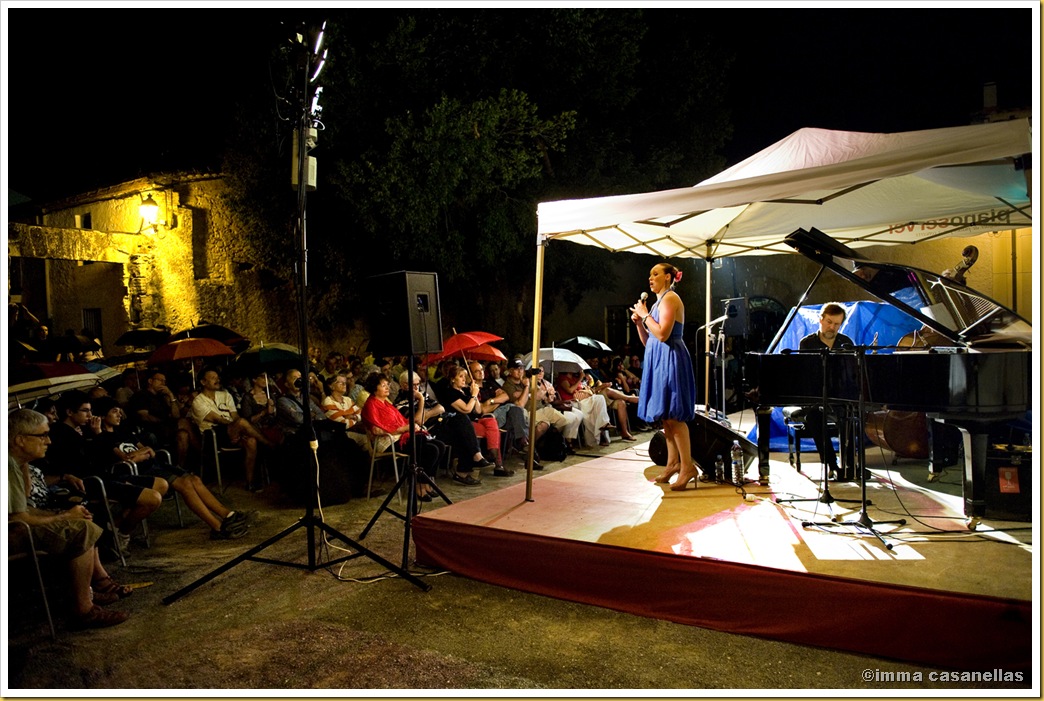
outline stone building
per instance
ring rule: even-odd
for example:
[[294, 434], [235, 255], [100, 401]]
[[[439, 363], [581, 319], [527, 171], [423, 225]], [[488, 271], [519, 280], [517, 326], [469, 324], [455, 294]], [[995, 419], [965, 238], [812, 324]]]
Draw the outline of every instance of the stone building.
[[128, 329], [163, 325], [176, 332], [204, 321], [232, 328], [253, 341], [295, 342], [298, 337], [295, 294], [292, 278], [273, 277], [253, 255], [226, 203], [226, 183], [220, 174], [175, 174], [143, 178], [43, 205], [25, 204], [10, 209], [9, 237], [9, 301], [23, 303], [37, 318], [51, 320], [52, 334], [88, 329], [101, 343], [107, 357], [127, 351], [114, 341]]

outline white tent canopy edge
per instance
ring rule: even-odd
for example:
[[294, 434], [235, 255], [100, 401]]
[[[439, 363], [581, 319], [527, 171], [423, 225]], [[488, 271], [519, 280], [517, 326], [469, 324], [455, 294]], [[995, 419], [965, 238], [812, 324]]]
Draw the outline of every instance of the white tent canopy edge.
[[800, 130], [742, 162], [693, 187], [638, 194], [539, 203], [538, 208], [538, 244], [553, 239], [663, 257], [713, 257], [790, 252], [780, 241], [793, 230], [813, 226], [851, 247], [896, 243], [911, 243], [947, 235], [970, 235], [1031, 226], [1028, 174], [1021, 157], [1032, 149], [1029, 119], [892, 134], [872, 134], [808, 128]]

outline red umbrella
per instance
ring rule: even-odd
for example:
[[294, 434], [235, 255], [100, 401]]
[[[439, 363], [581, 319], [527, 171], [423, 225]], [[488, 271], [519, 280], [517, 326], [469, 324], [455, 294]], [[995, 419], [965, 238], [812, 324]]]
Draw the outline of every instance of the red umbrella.
[[486, 332], [475, 331], [456, 333], [445, 341], [441, 352], [428, 356], [426, 360], [427, 364], [451, 357], [466, 357], [461, 354], [465, 352], [493, 342], [503, 340], [502, 337]]
[[178, 340], [190, 338], [200, 339], [200, 338], [217, 340], [232, 348], [235, 352], [242, 352], [250, 346], [249, 340], [243, 337], [239, 333], [221, 325], [202, 322], [200, 324], [172, 335], [170, 340]]
[[459, 351], [443, 356], [444, 358], [455, 357], [460, 357], [467, 361], [475, 360], [484, 361], [499, 361], [506, 360], [506, 356], [499, 349], [487, 344], [483, 344], [472, 348]]
[[231, 356], [236, 354], [230, 347], [219, 341], [207, 338], [187, 338], [170, 342], [156, 349], [151, 355], [148, 362], [151, 365], [180, 360], [204, 357]]

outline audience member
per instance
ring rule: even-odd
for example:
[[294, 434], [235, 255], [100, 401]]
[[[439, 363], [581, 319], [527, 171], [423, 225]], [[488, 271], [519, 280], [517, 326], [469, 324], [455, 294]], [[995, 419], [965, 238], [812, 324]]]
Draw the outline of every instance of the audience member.
[[[525, 382], [524, 378], [512, 385], [509, 392], [507, 381], [504, 388], [494, 382], [488, 384], [485, 380], [485, 369], [480, 361], [472, 361], [469, 366], [474, 381], [480, 385], [479, 396], [479, 410], [481, 414], [492, 415], [497, 421], [498, 427], [505, 430], [504, 441], [508, 447], [522, 452], [527, 450], [529, 442], [529, 428], [528, 413], [525, 408], [525, 403], [528, 399], [528, 383], [524, 390], [525, 398], [520, 402], [518, 396], [512, 396], [522, 389], [521, 384]], [[538, 425], [536, 439], [546, 430], [546, 424], [542, 431]], [[516, 379], [512, 374], [513, 364], [509, 369], [509, 378]], [[516, 361], [520, 368], [522, 361]]]
[[[141, 522], [156, 510], [162, 504], [162, 494], [157, 487], [163, 487], [152, 476], [114, 475], [110, 471], [113, 461], [98, 463], [89, 442], [101, 432], [101, 417], [93, 416], [90, 402], [83, 391], [73, 390], [62, 395], [59, 404], [60, 421], [50, 427], [51, 444], [48, 454], [47, 475], [76, 475], [80, 477], [97, 477], [101, 479], [107, 497], [119, 503], [120, 512], [116, 519], [114, 534], [116, 545], [123, 553], [128, 550], [131, 535]], [[100, 500], [102, 495], [94, 480], [88, 480], [86, 492], [95, 500]]]
[[576, 405], [583, 414], [583, 442], [585, 446], [591, 447], [599, 444], [608, 446], [609, 442], [607, 431], [610, 422], [605, 397], [592, 391], [585, 384], [581, 375], [574, 372], [564, 372], [559, 375], [556, 384], [556, 388], [563, 399]]
[[279, 444], [282, 440], [282, 432], [276, 424], [276, 400], [278, 396], [278, 391], [273, 389], [274, 383], [270, 382], [267, 372], [263, 369], [259, 369], [252, 373], [250, 388], [244, 395], [240, 403], [240, 415], [246, 419], [263, 435], [273, 444]]
[[179, 466], [158, 461], [156, 449], [143, 443], [122, 427], [123, 411], [112, 398], [99, 401], [93, 409], [101, 418], [102, 431], [93, 441], [99, 462], [125, 461], [135, 464], [138, 474], [155, 477], [157, 490], [164, 496], [171, 487], [182, 497], [186, 506], [211, 528], [211, 539], [232, 539], [244, 536], [247, 532], [246, 513], [229, 510], [217, 499], [203, 483], [199, 476], [190, 473]]
[[568, 449], [572, 451], [578, 438], [579, 428], [583, 419], [583, 414], [578, 409], [568, 408], [561, 402], [552, 384], [546, 380], [543, 366], [538, 366], [536, 390], [537, 419], [553, 427], [561, 433]]
[[[305, 416], [303, 379], [301, 371], [296, 368], [292, 368], [285, 373], [281, 388], [281, 395], [276, 402], [276, 422], [283, 432], [285, 440], [292, 439], [304, 424]], [[319, 402], [314, 401], [310, 393], [308, 403], [309, 416], [313, 423], [323, 421], [326, 417]]]
[[[92, 522], [91, 512], [81, 504], [58, 513], [51, 513], [28, 504], [27, 496], [30, 490], [29, 462], [43, 458], [48, 449], [49, 433], [47, 418], [40, 413], [27, 409], [18, 409], [8, 415], [8, 521], [21, 521], [29, 527], [34, 547], [66, 563], [68, 582], [72, 593], [69, 627], [73, 629], [101, 628], [117, 625], [127, 620], [130, 614], [100, 608], [129, 595], [133, 590], [118, 584], [105, 570], [100, 560], [96, 544], [103, 530]], [[11, 552], [25, 551], [29, 544], [16, 531], [8, 543]]]
[[481, 415], [480, 402], [478, 398], [480, 387], [478, 383], [470, 378], [467, 369], [455, 365], [447, 366], [448, 376], [448, 386], [440, 400], [446, 408], [447, 413], [456, 412], [467, 416], [472, 421], [477, 437], [485, 439], [487, 449], [495, 461], [494, 476], [510, 476], [514, 472], [503, 467], [500, 445], [499, 425], [494, 417]]
[[[362, 419], [375, 440], [374, 451], [381, 452], [387, 450], [393, 443], [397, 444], [400, 450], [409, 451], [407, 444], [412, 426], [415, 437], [416, 453], [414, 457], [417, 464], [429, 478], [433, 478], [445, 452], [445, 444], [429, 436], [421, 424], [414, 423], [403, 417], [389, 400], [388, 381], [381, 373], [373, 373], [367, 378], [366, 387], [370, 397], [362, 411]], [[431, 485], [422, 480], [417, 480], [415, 495], [422, 501], [431, 501], [430, 493], [432, 489]]]
[[256, 464], [258, 455], [258, 444], [272, 447], [272, 442], [267, 438], [252, 424], [238, 414], [234, 400], [231, 394], [221, 388], [221, 378], [216, 369], [206, 368], [200, 375], [200, 392], [192, 401], [191, 417], [201, 432], [212, 429], [215, 431], [219, 444], [234, 444], [243, 448], [247, 491], [258, 492], [264, 488], [261, 482], [255, 479]]

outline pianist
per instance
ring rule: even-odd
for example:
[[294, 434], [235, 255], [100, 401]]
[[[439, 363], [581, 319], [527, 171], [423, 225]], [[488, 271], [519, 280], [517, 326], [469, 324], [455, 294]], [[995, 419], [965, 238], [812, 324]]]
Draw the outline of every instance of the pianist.
[[[846, 311], [843, 305], [832, 302], [824, 305], [821, 309], [818, 330], [802, 338], [799, 343], [799, 351], [828, 352], [836, 349], [851, 348], [855, 345], [852, 339], [839, 331], [846, 317]], [[832, 441], [828, 436], [824, 441], [824, 425], [829, 419], [826, 407], [810, 407], [805, 412], [805, 426], [811, 433], [825, 469], [829, 470], [829, 474], [834, 475], [838, 473], [837, 459]]]

